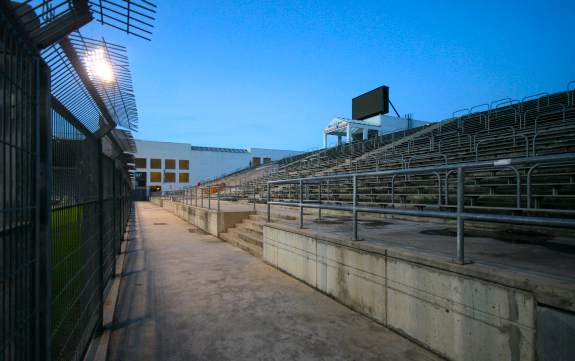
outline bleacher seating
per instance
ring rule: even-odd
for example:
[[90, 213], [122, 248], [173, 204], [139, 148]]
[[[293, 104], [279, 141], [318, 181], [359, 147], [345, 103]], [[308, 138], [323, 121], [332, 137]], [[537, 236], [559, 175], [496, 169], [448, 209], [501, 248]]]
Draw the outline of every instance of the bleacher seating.
[[[252, 193], [255, 186], [259, 201], [265, 202], [268, 180], [405, 168], [562, 153], [575, 151], [575, 89], [554, 94], [541, 94], [518, 101], [507, 99], [471, 108], [439, 123], [307, 153], [278, 162], [266, 170], [248, 170], [214, 181], [232, 185], [241, 185]], [[466, 172], [465, 201], [469, 209], [533, 213], [550, 211], [567, 215], [575, 214], [575, 164], [562, 164], [555, 167], [536, 167], [530, 172], [531, 165], [517, 169], [500, 167]], [[427, 174], [394, 177], [386, 176], [362, 177], [358, 184], [357, 199], [362, 206], [389, 207], [455, 207], [455, 181], [454, 172]], [[321, 185], [321, 201], [339, 204], [352, 202], [352, 185], [349, 179], [324, 181]], [[297, 185], [274, 186], [273, 199], [296, 201], [299, 197]], [[303, 195], [305, 200], [319, 200], [319, 184], [308, 184]]]

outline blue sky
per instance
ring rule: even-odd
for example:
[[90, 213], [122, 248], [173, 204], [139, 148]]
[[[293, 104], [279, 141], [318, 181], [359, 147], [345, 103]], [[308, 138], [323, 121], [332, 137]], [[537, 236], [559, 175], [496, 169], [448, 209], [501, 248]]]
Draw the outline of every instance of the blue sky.
[[322, 130], [333, 116], [350, 116], [352, 97], [383, 84], [390, 86], [390, 98], [401, 114], [412, 113], [416, 119], [435, 121], [448, 117], [455, 110], [507, 97], [519, 99], [530, 94], [564, 90], [569, 80], [575, 80], [575, 1], [335, 1], [224, 1], [158, 0], [157, 20], [152, 41], [148, 42], [93, 24], [82, 32], [87, 36], [104, 35], [107, 40], [128, 45], [140, 119], [138, 138], [191, 143], [195, 145], [226, 147], [262, 147], [303, 150], [322, 146]]

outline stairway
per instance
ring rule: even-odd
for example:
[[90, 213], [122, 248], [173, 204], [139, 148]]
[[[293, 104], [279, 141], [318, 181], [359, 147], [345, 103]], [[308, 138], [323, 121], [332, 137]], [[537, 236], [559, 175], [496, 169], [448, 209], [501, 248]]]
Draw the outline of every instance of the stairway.
[[[264, 212], [257, 212], [256, 214], [252, 214], [241, 222], [230, 228], [224, 233], [220, 234], [219, 238], [261, 259], [263, 251], [263, 227], [266, 223], [266, 216]], [[281, 220], [295, 220], [297, 217], [287, 214], [277, 213], [272, 217], [271, 222]]]

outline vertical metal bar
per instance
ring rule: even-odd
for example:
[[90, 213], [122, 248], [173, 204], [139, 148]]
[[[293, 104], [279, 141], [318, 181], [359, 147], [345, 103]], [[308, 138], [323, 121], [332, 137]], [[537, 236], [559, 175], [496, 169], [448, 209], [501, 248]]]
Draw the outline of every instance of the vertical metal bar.
[[220, 208], [221, 210], [220, 203], [220, 197], [221, 199], [220, 192], [220, 188], [218, 184], [217, 193], [217, 211], [219, 215], [220, 212]]
[[52, 144], [51, 140], [52, 130], [50, 104], [50, 73], [47, 65], [40, 61], [36, 74], [37, 78], [36, 89], [38, 100], [36, 119], [34, 125], [37, 130], [33, 141], [36, 155], [35, 159], [36, 165], [35, 171], [36, 193], [35, 205], [36, 209], [36, 222], [37, 255], [38, 259], [36, 273], [37, 297], [32, 301], [38, 303], [38, 318], [36, 322], [36, 332], [37, 344], [35, 356], [37, 360], [49, 360], [51, 356], [51, 286], [52, 282], [51, 261], [51, 201], [52, 179]]
[[322, 214], [322, 210], [321, 206], [322, 202], [322, 194], [321, 180], [318, 184], [318, 202], [320, 206], [318, 209], [318, 219], [321, 220]]
[[104, 287], [104, 213], [103, 204], [104, 206], [103, 197], [103, 156], [102, 149], [103, 151], [102, 139], [98, 139], [97, 155], [98, 159], [97, 163], [98, 165], [98, 211], [99, 224], [98, 222], [99, 230], [99, 276], [99, 310], [98, 317], [99, 319], [97, 324], [101, 326], [103, 322]]
[[256, 185], [254, 182], [253, 189], [253, 210], [255, 213], [256, 209]]
[[267, 188], [267, 222], [270, 222], [271, 216], [271, 204], [270, 206], [271, 193], [270, 188], [271, 190], [271, 185], [268, 181]]
[[203, 208], [204, 192], [204, 187], [201, 187], [200, 190], [200, 196], [201, 198], [200, 197], [201, 204], [200, 202], [200, 207]]
[[113, 258], [113, 275], [115, 274], [116, 264], [116, 257], [115, 253], [117, 249], [118, 243], [117, 245], [116, 228], [117, 219], [116, 208], [116, 171], [115, 162], [113, 162], [112, 171], [112, 211], [113, 223], [112, 221], [113, 229], [112, 233], [113, 237], [112, 244], [114, 252], [112, 252]]
[[357, 220], [357, 213], [356, 209], [357, 205], [357, 177], [355, 174], [353, 177], [353, 196], [352, 194], [353, 200], [353, 240], [356, 241], [358, 240], [358, 232], [357, 225], [358, 227]]
[[195, 191], [195, 205], [197, 208], [198, 204], [198, 187], [196, 186], [194, 187]]
[[211, 190], [212, 188], [211, 183], [208, 187], [208, 209], [211, 209]]
[[303, 228], [303, 184], [303, 180], [300, 180], [299, 183], [299, 211], [300, 215], [299, 220], [299, 228]]
[[464, 264], [464, 220], [462, 216], [464, 209], [464, 185], [465, 181], [464, 176], [464, 171], [461, 167], [457, 169], [457, 263]]

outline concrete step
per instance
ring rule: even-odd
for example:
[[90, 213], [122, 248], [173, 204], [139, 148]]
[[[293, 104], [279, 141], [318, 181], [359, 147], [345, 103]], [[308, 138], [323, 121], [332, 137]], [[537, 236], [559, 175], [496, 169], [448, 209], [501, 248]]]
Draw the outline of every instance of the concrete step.
[[243, 227], [259, 233], [263, 233], [263, 228], [266, 223], [266, 222], [257, 221], [248, 219], [246, 219], [239, 225], [235, 225], [238, 226]]
[[262, 257], [263, 249], [261, 246], [257, 246], [254, 244], [245, 241], [239, 238], [237, 233], [227, 232], [220, 234], [220, 238], [225, 241], [255, 256], [260, 258]]
[[263, 235], [263, 225], [259, 226], [244, 222], [239, 224], [234, 227], [238, 232], [249, 234], [255, 237], [261, 238]]
[[242, 229], [234, 228], [235, 229], [231, 229], [227, 232], [245, 241], [256, 245], [261, 246], [263, 245], [263, 233], [257, 233], [246, 229]]

